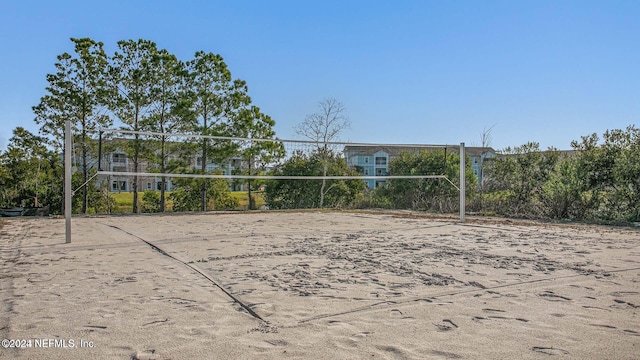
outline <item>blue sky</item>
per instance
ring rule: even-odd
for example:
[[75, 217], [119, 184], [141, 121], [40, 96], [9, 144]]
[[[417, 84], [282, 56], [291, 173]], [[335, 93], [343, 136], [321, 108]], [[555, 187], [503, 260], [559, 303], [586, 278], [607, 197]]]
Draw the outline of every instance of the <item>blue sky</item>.
[[55, 1], [3, 0], [0, 5], [0, 148], [4, 148], [13, 128], [20, 126], [38, 132], [31, 109], [45, 93], [46, 74], [53, 72], [57, 54], [73, 51], [69, 37], [88, 37], [104, 42], [108, 54], [113, 54], [118, 40], [146, 38], [187, 61], [199, 50], [222, 54], [234, 77], [246, 80], [253, 103], [275, 119], [278, 138], [295, 138], [294, 127], [316, 110], [318, 101], [331, 96], [345, 104], [352, 126], [341, 138], [359, 142], [456, 144], [479, 145], [482, 129], [494, 126], [492, 146], [497, 149], [537, 141], [544, 148], [551, 146], [568, 150], [571, 141], [594, 132], [640, 124], [640, 1], [487, 1], [278, 0], [232, 1]]

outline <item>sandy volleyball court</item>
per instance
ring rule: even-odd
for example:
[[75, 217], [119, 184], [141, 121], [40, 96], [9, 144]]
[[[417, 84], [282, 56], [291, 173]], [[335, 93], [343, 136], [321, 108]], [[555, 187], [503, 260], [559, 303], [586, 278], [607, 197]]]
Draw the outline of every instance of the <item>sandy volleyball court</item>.
[[[1, 290], [0, 337], [26, 341], [0, 350], [0, 358], [41, 359], [256, 359], [308, 358], [313, 359], [635, 359], [640, 353], [640, 230], [632, 228], [549, 224], [503, 220], [471, 219], [464, 225], [453, 219], [431, 219], [409, 213], [268, 212], [260, 213], [96, 217], [73, 219], [73, 243], [64, 245], [63, 219], [4, 219], [0, 230]], [[29, 341], [30, 347], [14, 348]]]

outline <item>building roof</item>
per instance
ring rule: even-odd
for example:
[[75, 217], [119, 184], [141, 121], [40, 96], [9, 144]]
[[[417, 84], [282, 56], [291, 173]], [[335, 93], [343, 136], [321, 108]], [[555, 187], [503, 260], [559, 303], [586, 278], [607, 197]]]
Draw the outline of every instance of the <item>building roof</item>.
[[[370, 156], [380, 151], [382, 151], [392, 156], [397, 156], [404, 152], [416, 152], [425, 150], [430, 151], [442, 150], [446, 149], [447, 152], [459, 152], [459, 146], [455, 145], [433, 146], [424, 145], [426, 146], [378, 145], [369, 146], [353, 145], [345, 145], [344, 152], [349, 156], [354, 156], [358, 155], [365, 156]], [[495, 155], [495, 150], [490, 147], [465, 147], [466, 154], [470, 156], [478, 156], [484, 153], [491, 153]]]
[[[550, 152], [554, 152], [556, 153], [561, 157], [572, 157], [579, 153], [581, 151], [577, 150], [562, 150], [552, 149], [554, 150], [549, 150], [535, 151], [531, 153], [540, 153], [544, 155]], [[527, 153], [506, 153], [500, 152], [496, 154], [498, 158], [510, 157], [524, 155]]]

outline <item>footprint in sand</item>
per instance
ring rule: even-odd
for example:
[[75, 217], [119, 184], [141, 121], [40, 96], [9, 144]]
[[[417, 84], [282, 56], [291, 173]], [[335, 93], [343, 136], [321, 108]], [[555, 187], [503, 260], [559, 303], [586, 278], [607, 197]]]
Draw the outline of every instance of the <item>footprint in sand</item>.
[[447, 359], [461, 359], [464, 358], [460, 355], [454, 353], [441, 351], [436, 350], [432, 350], [431, 353], [433, 355], [439, 357], [443, 357]]
[[570, 353], [569, 352], [563, 349], [551, 347], [541, 347], [536, 346], [532, 347], [533, 351], [546, 354], [549, 355], [567, 355]]
[[617, 327], [609, 325], [603, 324], [589, 324], [596, 327], [600, 327], [610, 329], [617, 329]]
[[481, 310], [484, 310], [482, 311], [489, 312], [495, 312], [504, 313], [507, 311], [503, 310], [487, 308], [485, 308]]
[[547, 300], [552, 301], [570, 301], [573, 299], [560, 295], [553, 293], [555, 292], [549, 291], [545, 291], [537, 295], [543, 297]]
[[284, 340], [278, 339], [274, 340], [265, 340], [265, 342], [271, 345], [276, 346], [287, 346], [288, 344], [288, 342]]
[[374, 333], [372, 332], [368, 332], [364, 331], [366, 332], [362, 332], [355, 334], [350, 337], [350, 340], [355, 341], [359, 341], [363, 339], [369, 335]]
[[618, 304], [624, 305], [626, 307], [636, 308], [640, 307], [639, 305], [635, 305], [635, 304], [618, 299], [614, 299], [614, 303], [615, 302]]
[[379, 345], [375, 347], [382, 351], [387, 353], [391, 353], [395, 358], [409, 358], [403, 350], [399, 348], [394, 346], [389, 346]]

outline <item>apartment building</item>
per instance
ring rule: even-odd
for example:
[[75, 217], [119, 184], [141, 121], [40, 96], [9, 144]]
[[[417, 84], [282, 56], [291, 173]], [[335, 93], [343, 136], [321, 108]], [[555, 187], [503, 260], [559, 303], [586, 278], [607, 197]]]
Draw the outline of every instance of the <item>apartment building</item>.
[[[347, 145], [344, 149], [345, 158], [349, 167], [357, 168], [364, 176], [382, 176], [389, 175], [389, 164], [396, 157], [405, 152], [411, 152], [443, 150], [449, 153], [454, 153], [459, 154], [459, 146], [447, 146], [443, 147], [427, 146], [413, 146], [409, 147], [401, 146], [356, 146]], [[489, 147], [465, 147], [465, 152], [471, 162], [471, 168], [481, 181], [484, 176], [482, 169], [482, 164], [487, 161], [496, 157], [496, 151]], [[382, 185], [387, 181], [384, 179], [366, 179], [367, 187], [372, 189]]]
[[[133, 160], [121, 149], [117, 148], [103, 154], [102, 153], [101, 170], [105, 171], [120, 172], [135, 172]], [[106, 181], [111, 192], [124, 192], [133, 191], [133, 185], [135, 181], [135, 176], [131, 175], [106, 175], [99, 179], [99, 182]], [[239, 157], [232, 157], [221, 163], [215, 163], [207, 161], [206, 170], [209, 174], [218, 171], [223, 175], [230, 175], [236, 173], [243, 168], [243, 160]], [[162, 178], [159, 176], [138, 176], [137, 183], [138, 191], [161, 190], [162, 184]], [[141, 158], [138, 164], [137, 172], [141, 173], [157, 171], [158, 165]], [[202, 158], [201, 154], [185, 158], [187, 159], [182, 158], [192, 170], [199, 170], [202, 166]], [[236, 181], [229, 181], [229, 186], [231, 191], [244, 191], [244, 185]], [[176, 187], [171, 178], [165, 178], [165, 190], [170, 191], [174, 190]], [[168, 161], [178, 160], [179, 155], [168, 155]]]

